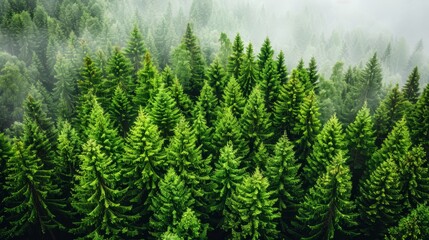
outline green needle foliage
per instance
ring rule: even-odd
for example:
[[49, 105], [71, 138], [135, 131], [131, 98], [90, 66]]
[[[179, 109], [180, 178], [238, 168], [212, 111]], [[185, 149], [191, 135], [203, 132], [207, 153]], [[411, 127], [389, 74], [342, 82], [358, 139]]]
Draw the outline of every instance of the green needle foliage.
[[388, 233], [385, 237], [386, 240], [399, 240], [399, 239], [403, 240], [407, 239], [408, 240], [412, 240], [429, 239], [429, 228], [426, 226], [429, 226], [429, 207], [421, 204], [405, 217], [401, 218], [398, 225], [394, 227], [388, 228]]
[[[216, 118], [218, 103], [219, 102], [215, 94], [214, 90], [209, 84], [206, 80], [197, 101], [195, 106], [199, 106], [196, 108], [198, 111], [198, 107], [200, 107], [201, 107], [205, 114], [205, 118], [209, 127], [213, 126], [213, 123]], [[197, 112], [194, 112], [194, 117], [196, 113]]]
[[427, 85], [424, 90], [422, 94], [416, 104], [412, 114], [410, 123], [412, 139], [415, 144], [421, 144], [427, 155], [427, 159], [429, 156], [429, 107], [428, 109], [429, 103], [429, 85]]
[[351, 192], [352, 188], [351, 175], [350, 171], [342, 152], [339, 152], [332, 160], [325, 170], [327, 171], [318, 178], [315, 185], [308, 192], [298, 211], [297, 222], [294, 224], [302, 239], [347, 239], [357, 235], [355, 228], [357, 225], [357, 219], [356, 206], [351, 199]]
[[273, 193], [269, 191], [269, 183], [267, 178], [263, 177], [259, 169], [257, 169], [252, 176], [246, 176], [241, 184], [237, 186], [234, 192], [227, 202], [227, 209], [224, 215], [225, 217], [225, 221], [223, 228], [231, 234], [233, 239], [274, 239], [278, 237], [279, 232], [277, 228], [277, 220], [280, 216], [278, 209], [274, 206], [276, 201], [272, 197]]
[[228, 60], [228, 71], [229, 75], [235, 77], [233, 78], [237, 79], [240, 77], [240, 69], [242, 69], [244, 50], [244, 44], [241, 38], [240, 34], [237, 34], [232, 45], [232, 52]]
[[230, 107], [234, 116], [238, 119], [240, 119], [242, 114], [243, 114], [245, 103], [246, 105], [246, 100], [243, 95], [240, 86], [236, 80], [234, 79], [236, 78], [231, 77], [224, 90], [223, 95], [223, 100], [221, 104], [222, 109], [223, 108]]
[[133, 28], [130, 34], [126, 49], [124, 50], [125, 54], [125, 55], [130, 61], [133, 67], [134, 76], [137, 72], [141, 67], [142, 61], [142, 55], [143, 57], [146, 51], [145, 46], [143, 41], [143, 37], [137, 24], [134, 24]]
[[127, 95], [119, 85], [118, 85], [115, 91], [109, 108], [109, 112], [114, 126], [118, 129], [120, 136], [125, 137], [129, 130], [132, 120], [132, 112], [133, 114], [131, 102]]
[[417, 65], [410, 74], [405, 85], [404, 84], [403, 91], [402, 89], [405, 98], [412, 103], [416, 103], [419, 97], [419, 84], [420, 76]]
[[256, 63], [254, 54], [253, 50], [253, 46], [250, 42], [246, 48], [246, 52], [243, 58], [243, 63], [240, 70], [240, 75], [238, 79], [237, 77], [238, 82], [240, 85], [243, 92], [243, 95], [247, 98], [250, 94], [258, 79], [257, 63]]
[[214, 93], [217, 98], [217, 99], [221, 99], [222, 94], [224, 90], [226, 83], [226, 74], [219, 60], [219, 59], [216, 58], [210, 66], [207, 72], [207, 79], [209, 84], [213, 89]]
[[279, 80], [279, 86], [285, 85], [288, 80], [288, 73], [285, 61], [285, 56], [283, 51], [280, 51], [280, 52], [277, 57], [276, 63], [276, 67], [277, 73]]

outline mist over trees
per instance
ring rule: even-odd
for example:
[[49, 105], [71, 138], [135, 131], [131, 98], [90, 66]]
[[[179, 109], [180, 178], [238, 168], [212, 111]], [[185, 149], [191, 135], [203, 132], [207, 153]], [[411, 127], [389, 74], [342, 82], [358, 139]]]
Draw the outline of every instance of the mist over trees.
[[[0, 238], [5, 239], [27, 238], [46, 239], [103, 238], [137, 239], [426, 239], [429, 214], [429, 58], [425, 46], [428, 36], [409, 27], [421, 13], [426, 3], [391, 3], [392, 10], [382, 16], [380, 3], [358, 2], [350, 0], [330, 1], [182, 0], [126, 0], [122, 1], [52, 0], [27, 1], [3, 0], [0, 5]], [[405, 12], [416, 11], [407, 23], [398, 24], [391, 16], [402, 16], [401, 9]]]

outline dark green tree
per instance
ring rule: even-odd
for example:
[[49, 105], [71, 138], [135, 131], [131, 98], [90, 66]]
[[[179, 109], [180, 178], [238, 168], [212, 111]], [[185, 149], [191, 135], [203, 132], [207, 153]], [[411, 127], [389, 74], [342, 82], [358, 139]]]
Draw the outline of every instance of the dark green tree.
[[277, 57], [276, 64], [276, 68], [279, 81], [279, 86], [285, 85], [288, 80], [288, 73], [285, 61], [285, 56], [283, 51], [280, 51], [279, 55]]
[[399, 224], [395, 226], [388, 229], [388, 233], [385, 237], [386, 240], [408, 239], [410, 240], [429, 239], [429, 228], [427, 227], [429, 224], [429, 207], [423, 204], [421, 204], [410, 213], [406, 216], [400, 219]]
[[259, 79], [259, 83], [260, 89], [263, 94], [265, 101], [265, 105], [267, 109], [268, 112], [273, 112], [275, 103], [279, 94], [279, 86], [280, 88], [279, 78], [275, 64], [274, 59], [273, 61], [270, 57], [265, 63], [265, 65], [264, 69], [260, 70], [261, 72], [261, 78]]
[[76, 227], [70, 231], [80, 236], [86, 238], [109, 238], [121, 236], [135, 236], [137, 232], [128, 224], [137, 217], [130, 214], [131, 206], [124, 206], [121, 201], [127, 189], [118, 188], [120, 173], [118, 164], [105, 154], [103, 153], [102, 148], [95, 140], [91, 139], [83, 146], [83, 151], [80, 157], [81, 163], [73, 193], [71, 204], [78, 214], [78, 219], [75, 223]]
[[6, 195], [2, 203], [2, 208], [4, 212], [4, 219], [7, 227], [0, 231], [3, 238], [15, 238], [19, 237], [30, 238], [41, 238], [48, 237], [55, 238], [55, 229], [63, 229], [63, 227], [56, 217], [55, 212], [65, 207], [64, 200], [59, 199], [60, 191], [59, 187], [53, 182], [51, 177], [53, 170], [46, 170], [42, 161], [31, 148], [31, 146], [28, 147], [22, 142], [18, 140], [13, 144], [12, 155], [6, 163], [5, 180], [3, 187]]
[[[161, 133], [162, 138], [166, 139], [173, 135], [174, 128], [179, 120], [180, 114], [179, 110], [177, 107], [176, 103], [172, 97], [170, 92], [162, 84], [153, 100], [152, 107], [149, 111], [149, 115], [153, 123], [157, 125]], [[167, 143], [168, 141], [163, 142]]]
[[242, 183], [238, 185], [226, 204], [227, 207], [224, 215], [225, 219], [223, 229], [227, 231], [231, 234], [233, 239], [273, 239], [278, 237], [279, 232], [277, 229], [277, 224], [276, 219], [280, 217], [278, 210], [274, 205], [276, 201], [272, 199], [272, 192], [269, 191], [269, 183], [267, 178], [263, 177], [258, 167], [252, 176], [245, 176]]
[[293, 131], [298, 137], [295, 144], [296, 156], [299, 163], [302, 164], [305, 162], [310, 154], [314, 144], [316, 142], [316, 138], [319, 133], [321, 127], [319, 107], [318, 106], [318, 100], [313, 90], [304, 99], [299, 108], [298, 121], [295, 125]]
[[249, 96], [258, 79], [258, 70], [257, 65], [253, 51], [253, 47], [251, 43], [250, 42], [248, 46], [247, 46], [245, 55], [243, 57], [243, 62], [240, 71], [240, 75], [238, 79], [237, 80], [241, 87], [244, 96], [247, 97]]
[[313, 150], [307, 160], [307, 164], [303, 167], [306, 186], [309, 187], [313, 186], [318, 178], [322, 173], [326, 172], [326, 168], [339, 153], [341, 153], [343, 158], [346, 158], [345, 154], [347, 150], [347, 148], [344, 137], [342, 126], [337, 117], [334, 114], [329, 121], [325, 124], [322, 130], [318, 136], [314, 145]]
[[259, 72], [260, 76], [261, 76], [262, 73], [264, 68], [266, 67], [266, 63], [273, 60], [274, 51], [271, 45], [271, 42], [269, 38], [267, 36], [264, 41], [261, 47], [260, 51], [258, 55], [258, 62], [257, 60]]
[[358, 191], [358, 184], [367, 168], [367, 161], [369, 160], [376, 149], [375, 142], [375, 133], [373, 127], [373, 121], [369, 109], [364, 102], [364, 105], [360, 111], [357, 114], [355, 121], [350, 124], [347, 128], [346, 133], [346, 138], [348, 149], [350, 156], [349, 163], [352, 173], [352, 179], [353, 185], [352, 196], [355, 197]]
[[319, 76], [317, 68], [317, 63], [314, 57], [313, 56], [310, 60], [309, 65], [307, 69], [309, 79], [311, 83], [312, 84], [315, 91], [318, 92], [317, 87], [319, 80]]
[[403, 95], [400, 91], [397, 84], [389, 93], [376, 110], [374, 116], [374, 128], [376, 131], [376, 145], [380, 146], [381, 144], [395, 125], [396, 122], [402, 118], [406, 111], [408, 103], [405, 99]]
[[287, 232], [290, 226], [291, 221], [295, 216], [304, 194], [300, 177], [298, 173], [300, 165], [296, 160], [294, 154], [293, 145], [289, 140], [286, 135], [283, 135], [276, 144], [274, 150], [274, 156], [268, 159], [266, 165], [266, 176], [271, 184], [269, 188], [273, 193], [273, 197], [277, 199], [276, 205], [281, 215], [280, 224], [283, 235]]
[[211, 65], [210, 66], [207, 72], [207, 78], [209, 85], [213, 88], [215, 96], [220, 100], [225, 87], [227, 82], [226, 75], [223, 68], [220, 63], [219, 59], [215, 59]]
[[155, 96], [157, 90], [160, 84], [160, 77], [157, 69], [153, 63], [152, 58], [149, 52], [147, 51], [144, 56], [144, 58], [141, 69], [137, 73], [137, 85], [135, 91], [135, 95], [133, 99], [134, 104], [137, 110], [139, 106], [146, 107], [151, 99]]
[[127, 95], [123, 90], [123, 88], [118, 85], [111, 100], [109, 111], [113, 124], [118, 130], [120, 136], [125, 137], [128, 132], [133, 118], [132, 113], [132, 106], [130, 100]]
[[411, 115], [410, 123], [413, 142], [417, 144], [421, 144], [429, 158], [429, 140], [428, 142], [429, 136], [429, 108], [426, 106], [429, 106], [429, 85], [427, 85], [424, 90], [422, 94], [417, 102]]
[[170, 91], [173, 99], [175, 100], [177, 107], [185, 117], [191, 117], [191, 112], [193, 104], [193, 103], [190, 98], [186, 93], [184, 93], [183, 87], [179, 80], [175, 77], [169, 88]]
[[224, 108], [230, 107], [234, 116], [238, 119], [240, 119], [243, 113], [246, 100], [243, 96], [240, 86], [234, 77], [231, 77], [223, 92], [223, 100], [221, 103], [221, 107]]
[[130, 34], [126, 49], [124, 50], [125, 54], [125, 55], [130, 61], [133, 67], [133, 75], [136, 76], [138, 70], [141, 68], [143, 60], [142, 58], [145, 54], [146, 51], [145, 46], [143, 41], [143, 37], [141, 33], [137, 24], [134, 24], [133, 28]]
[[194, 201], [190, 189], [188, 189], [181, 177], [175, 173], [174, 169], [170, 168], [158, 185], [158, 192], [152, 199], [150, 208], [153, 214], [149, 221], [151, 229], [149, 233], [155, 237], [160, 237], [163, 233], [167, 231], [168, 227], [176, 225], [180, 220], [180, 218], [186, 210], [194, 205]]
[[75, 108], [76, 88], [76, 84], [72, 67], [71, 59], [65, 57], [60, 54], [57, 54], [57, 59], [54, 68], [56, 82], [55, 82], [53, 90], [53, 97], [57, 104], [57, 116], [66, 119], [71, 118], [74, 114]]
[[301, 239], [343, 239], [352, 237], [357, 235], [356, 226], [358, 225], [356, 220], [358, 216], [355, 203], [351, 199], [352, 184], [350, 171], [342, 152], [339, 152], [331, 161], [327, 167], [325, 173], [318, 178], [315, 185], [308, 192], [298, 211], [297, 222], [294, 224], [301, 236]]
[[360, 189], [360, 195], [357, 200], [360, 214], [360, 226], [362, 233], [369, 237], [377, 237], [379, 238], [384, 235], [389, 227], [393, 226], [401, 215], [403, 210], [404, 198], [402, 194], [402, 182], [400, 181], [399, 168], [392, 159], [386, 159], [371, 173], [369, 177], [362, 182]]
[[383, 79], [381, 66], [377, 57], [377, 54], [374, 54], [368, 62], [360, 77], [359, 81], [360, 87], [359, 96], [358, 100], [362, 102], [367, 101], [368, 107], [372, 113], [376, 109], [379, 103], [380, 99], [380, 93], [382, 85], [382, 79]]
[[403, 93], [405, 98], [412, 103], [416, 103], [419, 97], [419, 84], [420, 76], [417, 65], [410, 74], [405, 85], [404, 86], [402, 90]]
[[292, 71], [292, 76], [290, 77], [296, 77], [301, 83], [304, 88], [306, 93], [312, 90], [315, 90], [314, 87], [313, 83], [311, 82], [308, 70], [305, 68], [303, 59], [300, 59], [300, 60], [295, 70], [297, 71]]
[[198, 100], [196, 103], [196, 107], [194, 110], [194, 117], [197, 112], [197, 111], [202, 110], [204, 113], [207, 124], [210, 128], [213, 124], [216, 118], [216, 115], [218, 106], [218, 102], [219, 102], [214, 92], [214, 90], [209, 84], [206, 80], [198, 98]]
[[229, 55], [228, 64], [228, 71], [229, 75], [235, 77], [233, 78], [238, 79], [240, 76], [240, 68], [241, 70], [243, 64], [244, 50], [244, 44], [239, 33], [238, 35], [238, 32], [232, 44], [232, 51], [230, 57]]
[[199, 111], [197, 115], [192, 124], [192, 129], [194, 136], [195, 134], [196, 142], [196, 146], [200, 147], [202, 152], [202, 155], [203, 159], [208, 158], [214, 151], [212, 143], [213, 128], [209, 128], [206, 123], [205, 117], [204, 116], [203, 111]]
[[[295, 124], [299, 123], [298, 116], [299, 118], [300, 107], [304, 100], [304, 88], [302, 84], [296, 76], [296, 74], [292, 74], [292, 75], [288, 82], [284, 85], [280, 87], [278, 99], [274, 106], [274, 118], [273, 123], [277, 133], [282, 134], [286, 132], [289, 137], [294, 141], [298, 138], [295, 136], [294, 131]], [[297, 72], [294, 69], [293, 72]]]
[[81, 111], [82, 106], [85, 101], [85, 96], [91, 92], [97, 96], [103, 95], [100, 92], [101, 88], [102, 76], [101, 71], [94, 61], [92, 59], [90, 55], [86, 55], [83, 61], [83, 65], [80, 73], [81, 77], [77, 82], [78, 97], [78, 101], [77, 112]]

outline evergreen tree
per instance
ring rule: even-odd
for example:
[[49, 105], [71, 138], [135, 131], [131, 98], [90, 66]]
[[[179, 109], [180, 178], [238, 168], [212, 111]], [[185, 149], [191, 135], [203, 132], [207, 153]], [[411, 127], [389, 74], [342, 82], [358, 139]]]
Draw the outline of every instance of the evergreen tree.
[[401, 192], [402, 188], [402, 182], [400, 181], [399, 168], [392, 159], [387, 159], [379, 165], [361, 185], [360, 190], [360, 197], [357, 199], [360, 213], [361, 223], [360, 228], [365, 235], [369, 237], [380, 237], [384, 235], [387, 229], [393, 225], [402, 214], [404, 197]]
[[135, 95], [133, 101], [136, 107], [140, 106], [145, 107], [148, 105], [149, 100], [155, 96], [157, 89], [160, 85], [159, 74], [157, 69], [154, 65], [150, 53], [147, 51], [144, 56], [143, 65], [141, 69], [137, 73], [137, 85], [135, 91]]
[[413, 70], [409, 76], [405, 85], [402, 90], [405, 98], [406, 99], [412, 103], [416, 103], [418, 99], [419, 95], [419, 84], [420, 76], [417, 65]]
[[217, 59], [215, 59], [208, 69], [207, 76], [208, 82], [209, 84], [213, 89], [215, 96], [220, 100], [226, 84], [226, 75], [223, 68], [222, 67], [220, 61]]
[[155, 237], [160, 237], [162, 233], [166, 232], [169, 226], [174, 226], [180, 221], [180, 217], [186, 212], [187, 208], [192, 208], [194, 201], [192, 197], [191, 192], [185, 185], [185, 183], [180, 176], [175, 173], [174, 169], [170, 168], [158, 185], [159, 186], [157, 194], [152, 199], [150, 208], [153, 214], [149, 221], [151, 229], [150, 233]]
[[135, 76], [137, 72], [141, 67], [142, 61], [142, 56], [144, 56], [146, 51], [145, 46], [143, 41], [143, 37], [141, 33], [137, 24], [134, 24], [132, 31], [131, 31], [127, 46], [124, 52], [125, 52], [125, 56], [129, 59], [133, 67], [133, 71], [134, 75]]
[[402, 118], [406, 111], [407, 103], [403, 95], [400, 91], [397, 84], [389, 93], [386, 97], [381, 103], [377, 109], [374, 115], [374, 127], [376, 131], [376, 143], [379, 147], [383, 141], [387, 136], [394, 126], [396, 122]]
[[209, 158], [207, 157], [214, 152], [213, 148], [212, 141], [213, 128], [209, 128], [206, 123], [206, 121], [204, 117], [203, 111], [199, 111], [196, 117], [193, 122], [192, 127], [193, 134], [195, 135], [196, 141], [196, 146], [200, 147], [202, 152], [202, 155], [203, 159]]
[[367, 176], [374, 170], [384, 161], [388, 159], [392, 159], [397, 166], [402, 161], [412, 144], [410, 138], [408, 127], [406, 125], [406, 121], [403, 117], [402, 120], [398, 121], [383, 143], [380, 149], [375, 152], [369, 160], [370, 160], [366, 168], [368, 172], [367, 171]]
[[216, 118], [217, 109], [218, 105], [218, 100], [215, 94], [213, 89], [206, 80], [203, 87], [196, 103], [196, 109], [194, 109], [194, 116], [195, 116], [197, 112], [196, 111], [200, 110], [199, 107], [204, 112], [205, 118], [209, 127], [213, 126], [214, 121]]
[[121, 87], [118, 85], [114, 93], [109, 109], [110, 115], [113, 121], [114, 126], [118, 128], [120, 136], [125, 137], [130, 127], [132, 120], [132, 106], [128, 97]]
[[265, 105], [267, 109], [267, 111], [271, 113], [274, 109], [274, 105], [277, 99], [279, 91], [279, 78], [275, 64], [275, 63], [272, 59], [268, 59], [265, 63], [265, 67], [261, 70], [261, 78], [259, 81], [260, 87], [261, 93], [262, 91], [265, 101]]
[[240, 125], [238, 121], [234, 116], [230, 108], [224, 108], [220, 113], [219, 117], [216, 122], [214, 128], [213, 141], [212, 143], [216, 152], [213, 154], [215, 159], [219, 156], [219, 149], [225, 146], [230, 140], [237, 151], [237, 157], [246, 157], [249, 152], [249, 149], [246, 141], [241, 131]]
[[313, 56], [310, 60], [309, 65], [307, 69], [309, 79], [315, 90], [317, 93], [317, 86], [319, 79], [319, 77], [317, 67], [317, 63], [314, 57]]
[[191, 111], [193, 103], [189, 97], [186, 93], [184, 93], [183, 87], [182, 85], [177, 78], [174, 78], [169, 88], [170, 91], [173, 99], [175, 100], [177, 107], [185, 117], [190, 117], [191, 115]]
[[350, 156], [349, 164], [352, 172], [352, 181], [353, 185], [352, 196], [355, 197], [358, 191], [358, 184], [367, 168], [367, 162], [371, 157], [376, 149], [375, 144], [375, 134], [373, 128], [373, 123], [369, 108], [368, 108], [365, 102], [362, 108], [357, 114], [355, 121], [348, 126], [346, 132], [346, 136], [347, 144]]
[[243, 58], [243, 61], [242, 66], [240, 70], [240, 75], [238, 79], [237, 79], [239, 84], [240, 84], [244, 96], [247, 97], [249, 96], [258, 79], [258, 75], [257, 66], [255, 61], [255, 57], [253, 51], [253, 47], [251, 43], [249, 43], [246, 49], [246, 52]]
[[297, 227], [302, 239], [345, 239], [357, 235], [355, 229], [357, 222], [356, 206], [351, 200], [351, 191], [352, 189], [351, 174], [342, 152], [339, 152], [331, 161], [327, 167], [325, 173], [318, 178], [315, 185], [308, 192], [298, 211], [296, 228]]
[[304, 63], [303, 59], [301, 59], [298, 64], [296, 68], [296, 71], [292, 71], [292, 76], [290, 77], [296, 77], [301, 83], [304, 88], [306, 93], [312, 90], [315, 90], [314, 87], [313, 83], [311, 82], [308, 70], [304, 67]]
[[270, 39], [267, 36], [264, 41], [261, 47], [260, 52], [258, 55], [258, 66], [260, 77], [262, 73], [264, 68], [266, 67], [267, 62], [274, 60], [273, 59], [274, 51], [271, 45]]
[[237, 32], [237, 34], [232, 45], [232, 52], [228, 60], [228, 71], [229, 75], [235, 77], [233, 78], [237, 79], [240, 77], [240, 69], [242, 68], [243, 62], [244, 48], [244, 44], [241, 38], [241, 37]]
[[101, 86], [100, 86], [102, 79], [101, 71], [96, 64], [89, 55], [86, 55], [83, 61], [83, 65], [80, 74], [82, 78], [77, 81], [78, 97], [78, 101], [77, 112], [79, 113], [85, 101], [85, 96], [91, 92], [97, 96], [101, 96], [101, 94], [99, 93]]
[[360, 81], [360, 92], [358, 100], [363, 101], [367, 101], [368, 107], [372, 113], [376, 109], [379, 103], [380, 99], [380, 93], [382, 85], [382, 70], [378, 59], [375, 53], [372, 58], [368, 62], [365, 68], [362, 73]]
[[429, 140], [428, 142], [429, 136], [429, 108], [426, 106], [429, 106], [429, 83], [425, 88], [422, 94], [416, 104], [412, 113], [410, 124], [411, 128], [411, 132], [413, 140], [413, 142], [417, 144], [421, 144], [427, 155], [427, 159], [429, 156]]
[[297, 160], [302, 164], [306, 161], [311, 152], [313, 146], [316, 141], [316, 138], [319, 132], [321, 127], [321, 123], [319, 119], [320, 115], [319, 111], [318, 102], [314, 91], [311, 91], [305, 98], [299, 109], [298, 120], [295, 125], [294, 129], [294, 133], [299, 137], [296, 141], [296, 145], [295, 145]]
[[429, 228], [426, 226], [429, 226], [429, 207], [421, 204], [405, 217], [401, 218], [398, 225], [388, 229], [388, 233], [385, 237], [386, 240], [408, 239], [410, 240], [429, 239]]
[[282, 233], [286, 233], [290, 226], [291, 221], [297, 213], [298, 208], [303, 196], [303, 191], [300, 178], [298, 172], [300, 165], [296, 161], [294, 156], [293, 145], [289, 140], [286, 135], [283, 135], [276, 144], [274, 150], [274, 156], [268, 159], [266, 165], [266, 175], [270, 183], [269, 189], [273, 191], [273, 197], [277, 198], [276, 206], [281, 214], [280, 223]]
[[53, 94], [54, 99], [57, 103], [57, 116], [64, 118], [71, 118], [74, 114], [75, 108], [76, 86], [71, 63], [71, 59], [66, 58], [59, 54], [58, 54], [56, 63], [54, 67], [55, 77], [57, 80], [54, 85]]
[[406, 202], [406, 208], [411, 209], [416, 208], [418, 204], [427, 203], [429, 196], [429, 172], [427, 164], [425, 160], [425, 153], [422, 147], [414, 147], [410, 149], [404, 159], [400, 162], [399, 166], [399, 170], [402, 180], [404, 184], [403, 190]]
[[335, 114], [334, 114], [329, 121], [325, 124], [322, 130], [318, 136], [314, 145], [313, 150], [307, 160], [307, 163], [304, 167], [304, 174], [306, 182], [306, 187], [312, 187], [320, 175], [327, 170], [325, 169], [340, 152], [345, 159], [346, 158], [345, 153], [347, 151], [343, 133], [342, 126]]
[[287, 83], [288, 79], [288, 73], [286, 65], [285, 60], [284, 52], [282, 51], [281, 50], [278, 56], [277, 55], [276, 68], [279, 81], [279, 86], [281, 86]]
[[[180, 115], [179, 109], [178, 109], [174, 100], [171, 96], [169, 91], [165, 88], [162, 84], [153, 100], [152, 107], [150, 110], [149, 115], [153, 123], [157, 125], [161, 133], [162, 138], [166, 139], [173, 135], [173, 131], [179, 119]], [[163, 143], [167, 143], [167, 141]]]
[[225, 146], [221, 148], [219, 160], [215, 164], [215, 169], [212, 178], [213, 184], [214, 182], [213, 197], [214, 202], [211, 206], [211, 209], [216, 217], [216, 225], [222, 225], [224, 221], [224, 217], [226, 209], [226, 204], [228, 200], [236, 189], [237, 185], [241, 184], [242, 180], [246, 173], [246, 169], [240, 167], [242, 158], [237, 156], [237, 152], [231, 142], [228, 142]]
[[[269, 115], [266, 111], [263, 96], [261, 92], [257, 86], [252, 92], [245, 106], [243, 116], [242, 114], [241, 124], [244, 135], [244, 137], [248, 143], [249, 149], [250, 154], [254, 153], [258, 148], [259, 144], [270, 141], [273, 134], [271, 127], [271, 123], [269, 117]], [[250, 159], [253, 156], [249, 156]]]
[[101, 146], [94, 140], [90, 139], [83, 147], [82, 155], [80, 155], [81, 162], [80, 169], [76, 178], [77, 182], [75, 185], [71, 202], [73, 207], [79, 215], [77, 223], [75, 222], [76, 228], [70, 230], [74, 233], [85, 238], [109, 238], [121, 236], [135, 236], [137, 232], [129, 226], [130, 221], [134, 220], [135, 216], [130, 215], [131, 207], [122, 205], [121, 200], [127, 189], [119, 189], [119, 178], [121, 174], [115, 161], [103, 153]]
[[[0, 181], [1, 183], [5, 183], [6, 177], [6, 164], [9, 159], [12, 155], [12, 151], [10, 142], [7, 136], [2, 133], [0, 133]], [[3, 206], [2, 203], [6, 195], [4, 191], [3, 187], [0, 187], [0, 198], [0, 206]], [[0, 210], [0, 226], [3, 227], [2, 222], [3, 210]]]
[[58, 221], [55, 215], [55, 211], [64, 208], [63, 200], [59, 199], [60, 189], [55, 185], [50, 176], [53, 174], [53, 170], [48, 170], [44, 169], [43, 162], [30, 147], [27, 147], [22, 141], [16, 141], [13, 146], [12, 151], [12, 155], [6, 163], [6, 177], [3, 188], [6, 194], [3, 200], [2, 206], [5, 216], [5, 220], [7, 227], [1, 230], [1, 235], [5, 238], [15, 238], [19, 237], [34, 238], [41, 238], [49, 236], [55, 238], [54, 233], [54, 229], [64, 228]]
[[220, 43], [220, 48], [218, 53], [217, 56], [219, 59], [224, 70], [225, 69], [226, 70], [228, 66], [228, 59], [232, 52], [232, 44], [226, 33], [222, 32], [220, 35], [219, 41]]
[[192, 209], [188, 208], [187, 208], [185, 212], [183, 214], [180, 221], [175, 228], [175, 231], [180, 238], [187, 240], [196, 239], [200, 239], [202, 240], [207, 239], [207, 233], [208, 225], [206, 224], [202, 224], [200, 220], [197, 218], [196, 214]]
[[243, 112], [246, 101], [246, 100], [243, 96], [240, 86], [233, 76], [231, 77], [223, 92], [223, 100], [220, 107], [225, 108], [230, 107], [234, 116], [238, 119], [240, 119]]
[[[275, 132], [282, 134], [286, 132], [289, 137], [294, 141], [296, 138], [294, 132], [295, 124], [299, 122], [298, 118], [300, 110], [300, 106], [304, 100], [304, 87], [296, 76], [296, 74], [292, 74], [292, 75], [288, 82], [284, 85], [280, 87], [279, 95], [277, 101], [274, 105], [274, 126], [277, 131]], [[293, 72], [297, 72], [294, 69]]]
[[241, 184], [238, 185], [226, 204], [227, 209], [224, 215], [225, 217], [225, 222], [222, 229], [229, 231], [234, 239], [270, 239], [277, 238], [279, 233], [277, 229], [276, 219], [280, 217], [278, 209], [274, 207], [276, 200], [272, 200], [272, 192], [268, 191], [269, 185], [267, 178], [263, 177], [258, 168], [252, 176], [246, 176]]

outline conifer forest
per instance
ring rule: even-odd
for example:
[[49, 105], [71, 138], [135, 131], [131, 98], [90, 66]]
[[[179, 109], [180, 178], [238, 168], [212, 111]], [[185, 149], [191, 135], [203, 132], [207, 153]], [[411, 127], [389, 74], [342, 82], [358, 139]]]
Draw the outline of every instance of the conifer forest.
[[[429, 52], [423, 46], [429, 43], [426, 21], [413, 21], [429, 9], [427, 1], [379, 0], [392, 8], [381, 10], [379, 1], [335, 0], [329, 1], [226, 0], [0, 0], [0, 239], [322, 239], [410, 239], [429, 239]], [[378, 15], [392, 10], [392, 15]], [[385, 22], [400, 18], [389, 25]]]

